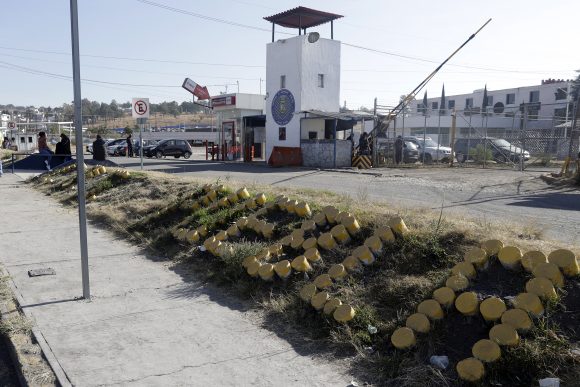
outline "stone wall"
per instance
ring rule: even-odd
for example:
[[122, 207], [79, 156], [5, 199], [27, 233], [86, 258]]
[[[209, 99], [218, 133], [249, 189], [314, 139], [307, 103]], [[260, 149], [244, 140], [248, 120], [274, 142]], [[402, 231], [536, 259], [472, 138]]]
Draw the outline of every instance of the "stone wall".
[[[334, 140], [301, 140], [301, 149], [303, 161], [303, 166], [323, 168], [334, 168]], [[352, 144], [350, 141], [342, 140], [336, 140], [336, 167], [351, 167], [351, 148]]]

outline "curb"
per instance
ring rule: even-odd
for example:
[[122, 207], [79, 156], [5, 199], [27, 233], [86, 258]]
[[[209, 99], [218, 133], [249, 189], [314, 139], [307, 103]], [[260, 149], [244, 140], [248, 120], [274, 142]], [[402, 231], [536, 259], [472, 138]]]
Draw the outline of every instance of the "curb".
[[[50, 347], [40, 330], [36, 327], [32, 327], [31, 332], [33, 337], [41, 349], [43, 355], [55, 375], [56, 379], [60, 386], [65, 387], [72, 387], [72, 384]], [[8, 283], [15, 299], [17, 306], [27, 318], [33, 320], [32, 313], [20, 307], [25, 303], [21, 295], [17, 290], [17, 288], [13, 281], [8, 269], [4, 269], [9, 276], [9, 279]], [[22, 385], [24, 386], [28, 386], [28, 382]]]
[[383, 177], [383, 173], [377, 172], [369, 172], [361, 170], [355, 169], [321, 169], [323, 168], [317, 170], [326, 172], [330, 172], [345, 173], [349, 174], [366, 175], [378, 177]]

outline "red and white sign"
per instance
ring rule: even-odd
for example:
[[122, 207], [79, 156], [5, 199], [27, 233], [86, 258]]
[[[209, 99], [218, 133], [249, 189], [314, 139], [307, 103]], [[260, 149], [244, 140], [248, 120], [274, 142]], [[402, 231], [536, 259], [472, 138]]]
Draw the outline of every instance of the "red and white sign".
[[205, 100], [210, 99], [210, 96], [208, 91], [206, 87], [201, 86], [195, 82], [188, 78], [186, 78], [183, 83], [182, 87], [190, 92], [200, 100]]
[[16, 123], [14, 122], [9, 122], [8, 125], [8, 129], [15, 129], [16, 127]]
[[211, 103], [212, 101], [212, 107], [229, 106], [235, 106], [236, 104], [236, 97], [234, 96], [225, 96], [223, 97], [218, 97], [212, 98]]
[[149, 118], [150, 114], [150, 108], [149, 99], [147, 98], [133, 98], [132, 101], [132, 117], [135, 118]]

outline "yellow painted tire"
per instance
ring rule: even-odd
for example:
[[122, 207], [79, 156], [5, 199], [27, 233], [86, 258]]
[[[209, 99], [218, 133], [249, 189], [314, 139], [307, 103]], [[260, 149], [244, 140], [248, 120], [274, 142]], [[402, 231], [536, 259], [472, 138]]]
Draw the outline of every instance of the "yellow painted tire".
[[478, 382], [484, 377], [485, 373], [485, 369], [483, 363], [479, 359], [473, 358], [468, 358], [458, 362], [456, 366], [456, 370], [458, 374], [461, 379], [470, 382]]
[[516, 270], [520, 267], [522, 256], [522, 252], [518, 247], [512, 246], [506, 246], [500, 250], [498, 254], [498, 258], [503, 267], [510, 270]]
[[356, 314], [355, 310], [351, 306], [346, 304], [343, 304], [338, 306], [335, 310], [333, 314], [333, 318], [337, 321], [343, 323], [350, 321], [354, 318]]
[[526, 284], [526, 292], [534, 294], [543, 299], [547, 299], [556, 298], [557, 294], [554, 287], [552, 283], [549, 279], [540, 277], [538, 278], [533, 278], [529, 280]]
[[547, 278], [553, 283], [555, 287], [562, 288], [564, 285], [564, 278], [558, 266], [552, 263], [539, 263], [533, 270], [533, 275], [536, 277]]
[[418, 305], [417, 312], [424, 314], [432, 320], [439, 320], [443, 318], [444, 314], [440, 304], [435, 300], [431, 299], [427, 299], [422, 302]]
[[475, 278], [476, 274], [476, 271], [474, 266], [472, 263], [463, 261], [464, 262], [457, 263], [451, 270], [452, 274], [455, 275], [462, 275], [467, 278], [471, 279]]
[[490, 363], [495, 361], [499, 359], [501, 355], [501, 350], [498, 344], [491, 340], [486, 339], [482, 339], [475, 343], [472, 349], [472, 353], [474, 357], [486, 363]]
[[488, 264], [488, 257], [487, 253], [484, 249], [477, 247], [473, 247], [466, 252], [464, 256], [464, 260], [473, 264], [477, 269], [481, 270], [486, 268]]
[[515, 307], [522, 309], [534, 316], [538, 317], [542, 315], [544, 311], [544, 308], [539, 297], [535, 294], [525, 292], [527, 293], [521, 293], [516, 296], [513, 302]]
[[500, 240], [499, 240], [491, 239], [493, 240], [488, 240], [484, 242], [481, 244], [481, 248], [485, 250], [486, 251], [488, 256], [497, 256], [500, 250], [504, 247], [504, 243]]
[[455, 293], [452, 288], [448, 287], [440, 287], [442, 288], [436, 289], [433, 293], [433, 298], [438, 302], [444, 307], [448, 308], [454, 305], [455, 297], [456, 299]]
[[527, 312], [522, 309], [515, 308], [517, 309], [510, 309], [505, 312], [504, 313], [501, 318], [501, 324], [507, 324], [511, 326], [518, 331], [525, 332], [529, 330], [532, 326], [532, 322]]
[[477, 314], [478, 310], [479, 302], [477, 296], [474, 292], [464, 292], [457, 297], [455, 301], [455, 306], [457, 310], [461, 313], [466, 316], [472, 316]]
[[548, 262], [546, 256], [543, 252], [539, 251], [527, 251], [522, 257], [522, 265], [526, 271], [531, 273], [537, 265]]
[[430, 330], [430, 322], [428, 318], [425, 314], [419, 313], [415, 313], [411, 315], [406, 319], [406, 327], [407, 327], [418, 333], [428, 333]]
[[415, 345], [416, 339], [413, 330], [407, 327], [403, 327], [396, 329], [393, 333], [391, 337], [391, 343], [398, 349], [404, 350], [410, 348]]
[[580, 269], [578, 263], [578, 261], [575, 255], [572, 251], [565, 249], [559, 249], [551, 252], [548, 256], [548, 261], [558, 266], [561, 271], [567, 276], [571, 277], [576, 276], [580, 273]]
[[499, 320], [507, 309], [505, 304], [503, 300], [499, 298], [495, 297], [489, 297], [483, 301], [480, 305], [480, 312], [486, 321], [491, 322]]
[[519, 336], [515, 328], [508, 324], [498, 324], [491, 328], [489, 334], [489, 338], [501, 346], [516, 346], [519, 342]]
[[465, 290], [469, 285], [469, 280], [465, 277], [461, 275], [452, 275], [447, 279], [446, 283], [446, 287], [450, 288], [456, 292]]

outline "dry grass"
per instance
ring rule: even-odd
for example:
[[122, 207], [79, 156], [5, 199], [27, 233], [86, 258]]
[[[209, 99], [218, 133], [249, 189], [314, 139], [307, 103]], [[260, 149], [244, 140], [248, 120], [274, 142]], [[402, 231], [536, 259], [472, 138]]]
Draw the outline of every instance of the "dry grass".
[[[500, 239], [523, 250], [541, 250], [547, 252], [558, 247], [567, 247], [580, 254], [579, 246], [566, 246], [544, 239], [533, 225], [522, 226], [483, 219], [469, 219], [450, 216], [444, 212], [392, 206], [384, 203], [366, 201], [367, 194], [362, 188], [356, 199], [324, 191], [271, 187], [254, 184], [251, 188], [254, 192], [260, 191], [271, 197], [281, 194], [307, 201], [314, 210], [329, 204], [353, 212], [360, 221], [362, 231], [351, 244], [323, 254], [323, 263], [315, 266], [309, 275], [293, 275], [288, 280], [269, 283], [248, 277], [239, 263], [243, 258], [263, 247], [263, 241], [256, 234], [246, 233], [243, 239], [231, 242], [234, 252], [219, 259], [172, 238], [170, 230], [179, 225], [193, 228], [203, 223], [216, 232], [248, 212], [225, 209], [217, 211], [200, 210], [192, 213], [189, 207], [191, 200], [198, 196], [201, 184], [214, 181], [149, 172], [133, 174], [130, 180], [115, 180], [105, 176], [87, 181], [87, 189], [99, 192], [97, 201], [88, 203], [88, 212], [91, 218], [127, 237], [154, 250], [155, 254], [174, 260], [176, 265], [195, 271], [198, 277], [222, 285], [231, 296], [251, 299], [262, 314], [264, 326], [297, 346], [306, 346], [319, 356], [351, 357], [352, 371], [364, 380], [378, 384], [402, 386], [422, 385], [443, 386], [456, 384], [454, 364], [446, 371], [437, 371], [428, 365], [428, 357], [446, 346], [436, 338], [446, 338], [446, 325], [435, 326], [433, 338], [422, 340], [415, 351], [407, 352], [394, 351], [389, 342], [390, 335], [420, 303], [444, 282], [452, 265], [461, 260], [466, 249], [486, 239]], [[412, 233], [385, 247], [375, 263], [362, 272], [351, 275], [341, 285], [331, 288], [331, 294], [357, 307], [357, 315], [351, 323], [343, 325], [316, 311], [297, 297], [298, 290], [317, 275], [326, 272], [332, 264], [340, 262], [354, 246], [361, 243], [375, 228], [385, 225], [394, 214], [403, 217]], [[523, 344], [507, 354], [489, 374], [486, 383], [497, 382], [506, 385], [528, 385], [542, 375], [554, 374], [571, 381], [578, 372], [578, 361], [568, 355], [569, 344], [555, 326], [539, 323], [537, 330], [525, 337]], [[74, 204], [74, 193], [55, 190], [66, 177], [55, 176], [52, 185], [37, 178], [34, 186], [66, 204]], [[271, 213], [266, 220], [278, 223], [278, 229], [285, 233], [298, 226], [300, 220]], [[227, 178], [226, 184], [235, 189], [243, 185]], [[289, 249], [284, 252], [291, 258], [300, 252]], [[558, 311], [562, 308], [555, 304], [547, 312]], [[513, 364], [518, 365], [517, 372], [508, 372]], [[376, 334], [368, 327], [376, 327]]]

